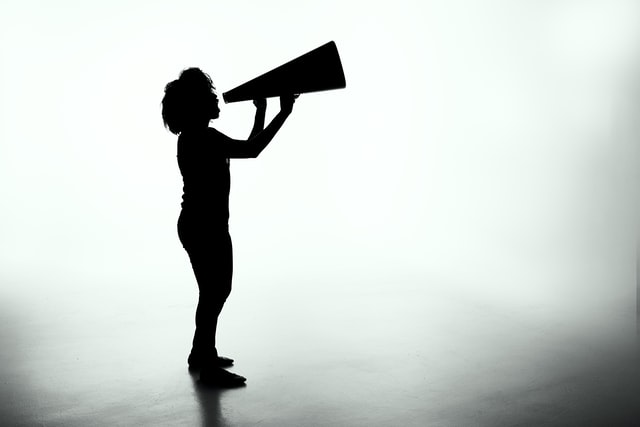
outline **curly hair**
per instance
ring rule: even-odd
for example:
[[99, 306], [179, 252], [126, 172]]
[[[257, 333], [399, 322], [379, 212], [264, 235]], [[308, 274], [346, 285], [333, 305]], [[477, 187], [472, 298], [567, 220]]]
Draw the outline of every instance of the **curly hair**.
[[177, 135], [192, 124], [213, 118], [213, 112], [217, 107], [217, 96], [210, 76], [198, 68], [189, 68], [182, 71], [178, 79], [170, 82], [165, 87], [162, 102], [162, 116], [165, 127], [171, 132]]

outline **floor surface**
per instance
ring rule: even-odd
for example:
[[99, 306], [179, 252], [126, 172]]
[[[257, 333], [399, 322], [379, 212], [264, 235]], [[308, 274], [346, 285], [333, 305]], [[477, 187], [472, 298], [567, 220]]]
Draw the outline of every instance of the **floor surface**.
[[122, 287], [85, 290], [82, 286], [67, 286], [65, 294], [56, 293], [56, 283], [34, 296], [27, 284], [13, 283], [15, 291], [2, 300], [0, 315], [0, 414], [2, 426], [481, 426], [640, 426], [639, 382], [633, 310], [618, 312], [605, 308], [586, 317], [563, 318], [544, 305], [512, 307], [481, 302], [425, 281], [384, 282], [325, 288], [309, 279], [307, 283], [269, 283], [254, 289], [240, 280], [222, 316], [219, 341], [221, 353], [236, 359], [234, 371], [248, 377], [247, 387], [229, 391], [204, 388], [186, 368], [195, 292], [165, 288], [150, 296]]

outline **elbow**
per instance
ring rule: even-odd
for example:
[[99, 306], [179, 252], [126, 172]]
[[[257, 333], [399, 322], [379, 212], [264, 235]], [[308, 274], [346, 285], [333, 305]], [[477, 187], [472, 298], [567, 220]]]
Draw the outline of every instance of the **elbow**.
[[240, 155], [239, 157], [250, 159], [257, 158], [261, 151], [256, 148], [250, 148], [252, 149], [247, 149], [243, 150], [241, 157]]
[[256, 143], [256, 142], [255, 138], [250, 138], [245, 144], [245, 152], [246, 158], [257, 158], [261, 151], [262, 151], [260, 145]]
[[248, 152], [248, 157], [251, 158], [257, 158], [260, 154], [263, 151], [264, 147], [259, 145], [256, 145], [252, 147], [251, 148]]

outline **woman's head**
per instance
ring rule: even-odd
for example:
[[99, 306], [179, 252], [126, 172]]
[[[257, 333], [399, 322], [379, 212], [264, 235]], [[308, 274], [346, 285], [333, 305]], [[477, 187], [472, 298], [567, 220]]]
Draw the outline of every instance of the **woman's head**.
[[186, 129], [197, 127], [207, 126], [209, 121], [219, 116], [218, 99], [211, 78], [199, 68], [189, 68], [182, 71], [178, 79], [167, 84], [162, 102], [162, 115], [165, 126], [174, 134], [178, 134]]

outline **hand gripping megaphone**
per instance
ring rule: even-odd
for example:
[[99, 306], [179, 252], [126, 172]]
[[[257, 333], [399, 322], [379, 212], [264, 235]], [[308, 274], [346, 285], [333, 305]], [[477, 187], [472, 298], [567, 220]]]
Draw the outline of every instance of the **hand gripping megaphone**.
[[299, 94], [345, 88], [346, 82], [336, 43], [332, 41], [232, 89], [223, 93], [224, 103], [229, 103], [263, 98], [276, 97], [288, 94]]

